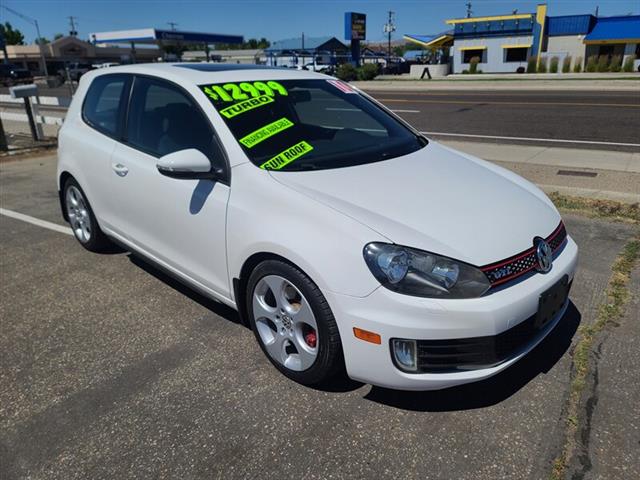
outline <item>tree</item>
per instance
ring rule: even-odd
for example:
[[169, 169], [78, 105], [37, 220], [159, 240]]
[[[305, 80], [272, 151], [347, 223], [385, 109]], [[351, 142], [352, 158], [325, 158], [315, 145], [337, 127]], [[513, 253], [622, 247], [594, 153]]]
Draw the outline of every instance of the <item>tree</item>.
[[18, 29], [14, 29], [10, 23], [6, 22], [5, 24], [0, 24], [0, 32], [4, 38], [7, 45], [24, 45], [24, 35]]
[[48, 39], [45, 37], [39, 37], [41, 38], [37, 38], [34, 42], [36, 44], [46, 44], [50, 43], [49, 39]]
[[64, 37], [65, 36], [61, 33], [56, 33], [54, 36], [54, 41]]

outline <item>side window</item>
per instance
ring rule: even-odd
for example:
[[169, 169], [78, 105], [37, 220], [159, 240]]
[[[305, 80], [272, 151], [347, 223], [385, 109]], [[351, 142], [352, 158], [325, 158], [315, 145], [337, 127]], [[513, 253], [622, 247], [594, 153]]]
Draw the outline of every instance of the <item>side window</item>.
[[129, 81], [129, 77], [125, 75], [103, 75], [94, 79], [89, 88], [85, 97], [82, 113], [85, 121], [98, 130], [110, 135], [115, 135], [118, 133], [123, 101], [123, 94], [127, 91], [126, 86]]
[[200, 150], [216, 165], [222, 167], [224, 162], [223, 157], [209, 121], [190, 97], [179, 89], [168, 83], [144, 77], [136, 77], [130, 104], [126, 137], [129, 144], [154, 156], [158, 157], [181, 150], [192, 148]]

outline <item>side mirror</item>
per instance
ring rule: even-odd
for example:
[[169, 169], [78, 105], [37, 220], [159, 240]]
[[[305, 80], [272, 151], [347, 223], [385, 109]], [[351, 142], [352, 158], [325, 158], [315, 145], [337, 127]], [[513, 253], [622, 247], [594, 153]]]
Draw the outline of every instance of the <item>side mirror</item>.
[[196, 149], [186, 149], [162, 156], [158, 161], [156, 165], [160, 174], [173, 178], [180, 179], [219, 179], [223, 173], [221, 169], [217, 169], [213, 168], [209, 159], [200, 151]]

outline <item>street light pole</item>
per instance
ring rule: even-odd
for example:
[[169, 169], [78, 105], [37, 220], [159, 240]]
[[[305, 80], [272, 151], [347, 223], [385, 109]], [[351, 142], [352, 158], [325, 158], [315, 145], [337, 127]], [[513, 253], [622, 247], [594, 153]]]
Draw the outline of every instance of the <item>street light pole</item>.
[[391, 37], [392, 33], [396, 30], [393, 20], [394, 12], [389, 10], [388, 15], [388, 23], [384, 25], [384, 31], [388, 36], [388, 44], [387, 65], [388, 69], [391, 59]]
[[33, 19], [36, 28], [37, 34], [37, 42], [39, 47], [39, 51], [43, 67], [45, 77], [48, 77], [48, 71], [46, 63], [46, 59], [43, 51], [42, 42], [42, 38], [40, 33], [39, 26], [37, 20]]

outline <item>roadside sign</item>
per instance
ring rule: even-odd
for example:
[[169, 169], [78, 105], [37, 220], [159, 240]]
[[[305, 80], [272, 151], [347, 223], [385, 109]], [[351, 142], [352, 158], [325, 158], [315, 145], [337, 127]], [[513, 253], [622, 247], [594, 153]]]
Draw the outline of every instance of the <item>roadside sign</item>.
[[345, 40], [366, 40], [366, 14], [353, 12], [345, 12]]

